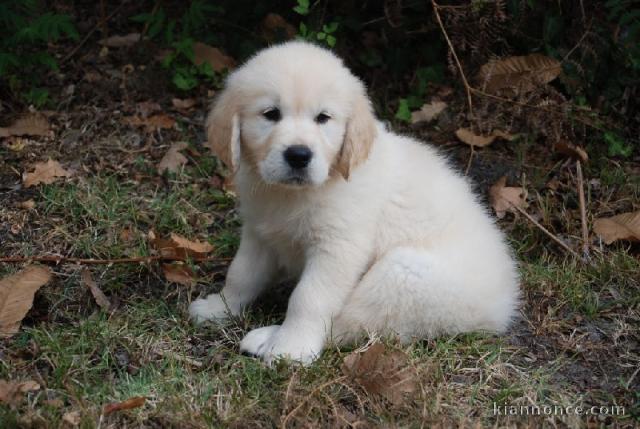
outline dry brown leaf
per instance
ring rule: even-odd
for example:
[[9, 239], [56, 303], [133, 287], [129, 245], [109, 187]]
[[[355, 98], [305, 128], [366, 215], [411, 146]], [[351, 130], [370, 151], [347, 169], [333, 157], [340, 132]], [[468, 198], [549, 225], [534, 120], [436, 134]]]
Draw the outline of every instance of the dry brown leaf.
[[81, 415], [79, 411], [71, 411], [64, 413], [64, 414], [62, 418], [63, 422], [67, 423], [70, 425], [74, 426], [78, 426], [81, 422]]
[[405, 394], [414, 392], [416, 388], [416, 373], [414, 368], [408, 366], [408, 356], [400, 351], [388, 351], [382, 343], [375, 343], [363, 353], [353, 353], [345, 357], [342, 367], [343, 373], [356, 381], [369, 393], [383, 396], [392, 403], [397, 404], [402, 402]]
[[187, 265], [175, 263], [173, 264], [163, 264], [162, 267], [166, 280], [172, 282], [188, 286], [192, 286], [195, 282], [193, 272]]
[[32, 199], [31, 199], [18, 203], [18, 207], [25, 210], [33, 210], [31, 209], [35, 208], [35, 201]]
[[202, 258], [215, 249], [209, 243], [196, 241], [191, 241], [175, 233], [171, 233], [169, 239], [165, 239], [157, 238], [154, 233], [150, 230], [149, 237], [152, 247], [164, 257], [169, 259], [184, 260], [189, 257], [198, 258]]
[[147, 118], [153, 113], [158, 112], [162, 110], [162, 108], [159, 103], [151, 101], [143, 101], [145, 102], [140, 102], [136, 104], [136, 110], [143, 118]]
[[471, 146], [478, 147], [483, 147], [487, 146], [493, 142], [497, 138], [501, 138], [509, 141], [513, 141], [517, 136], [504, 132], [500, 130], [493, 130], [489, 136], [480, 136], [475, 134], [468, 129], [464, 128], [459, 128], [455, 133], [456, 137], [461, 141]]
[[25, 393], [38, 390], [40, 389], [40, 385], [36, 382], [32, 380], [24, 381], [21, 382], [13, 381], [0, 380], [0, 403], [8, 404], [13, 406], [19, 403], [22, 399]]
[[285, 20], [281, 15], [273, 13], [269, 13], [263, 20], [261, 24], [261, 33], [263, 38], [269, 42], [272, 42], [291, 39], [295, 37], [297, 33], [296, 28]]
[[435, 101], [423, 105], [420, 110], [411, 113], [411, 123], [413, 124], [423, 122], [429, 122], [436, 118], [447, 106], [447, 103], [440, 101]]
[[130, 33], [123, 36], [117, 35], [102, 39], [98, 41], [98, 44], [108, 47], [127, 47], [131, 46], [135, 44], [141, 40], [141, 33]]
[[152, 132], [158, 129], [168, 129], [173, 128], [175, 124], [175, 120], [171, 117], [166, 114], [162, 113], [158, 114], [144, 118], [145, 117], [135, 116], [123, 118], [124, 122], [132, 126], [144, 126], [147, 132]]
[[42, 183], [46, 184], [50, 184], [57, 180], [60, 177], [70, 177], [72, 173], [66, 170], [56, 161], [50, 159], [46, 162], [37, 163], [33, 172], [29, 173], [23, 173], [23, 186], [26, 188]]
[[574, 159], [579, 160], [585, 163], [589, 160], [587, 152], [583, 148], [565, 140], [560, 140], [554, 144], [554, 150], [557, 152], [570, 157]]
[[121, 231], [119, 235], [121, 241], [126, 242], [130, 242], [134, 240], [135, 236], [135, 232], [132, 228], [128, 227], [124, 227]]
[[18, 332], [22, 320], [32, 306], [34, 297], [36, 291], [50, 280], [51, 276], [51, 270], [43, 266], [29, 266], [21, 271], [0, 280], [0, 337], [9, 337]]
[[178, 110], [183, 111], [187, 111], [193, 108], [196, 104], [197, 103], [195, 99], [189, 98], [190, 99], [185, 99], [173, 98], [172, 101], [172, 105]]
[[187, 158], [179, 151], [186, 149], [188, 145], [184, 142], [178, 142], [173, 144], [165, 154], [157, 166], [157, 170], [160, 175], [167, 171], [175, 173], [179, 172], [182, 166], [188, 162]]
[[200, 42], [196, 42], [193, 44], [194, 58], [194, 62], [196, 65], [200, 65], [205, 62], [209, 63], [212, 69], [217, 72], [220, 72], [226, 69], [230, 70], [234, 68], [236, 64], [235, 60], [231, 57], [226, 55], [219, 49]]
[[594, 221], [594, 230], [604, 241], [608, 245], [618, 240], [640, 241], [640, 211], [635, 211], [621, 214], [607, 218], [599, 218]]
[[124, 401], [116, 403], [111, 403], [104, 406], [103, 410], [103, 414], [107, 415], [117, 411], [126, 410], [140, 407], [144, 405], [146, 401], [146, 397], [133, 397]]
[[559, 76], [562, 70], [560, 62], [552, 58], [539, 54], [532, 54], [525, 56], [516, 56], [498, 60], [493, 60], [481, 67], [478, 77], [478, 83], [487, 93], [494, 93], [499, 90], [506, 89], [511, 89], [520, 92], [528, 92], [539, 86], [547, 83]]
[[48, 136], [50, 133], [50, 127], [48, 119], [44, 115], [36, 113], [29, 113], [16, 120], [13, 124], [8, 127], [0, 127], [0, 137], [19, 136]]
[[92, 277], [91, 272], [87, 269], [83, 269], [81, 275], [82, 281], [84, 284], [90, 291], [99, 307], [108, 312], [111, 307], [111, 303], [107, 297], [99, 287], [95, 281]]
[[507, 211], [513, 212], [517, 211], [516, 207], [522, 209], [526, 208], [527, 191], [521, 187], [507, 187], [506, 184], [507, 177], [503, 176], [493, 185], [491, 187], [489, 191], [491, 205], [494, 209], [497, 217], [501, 219], [505, 216]]

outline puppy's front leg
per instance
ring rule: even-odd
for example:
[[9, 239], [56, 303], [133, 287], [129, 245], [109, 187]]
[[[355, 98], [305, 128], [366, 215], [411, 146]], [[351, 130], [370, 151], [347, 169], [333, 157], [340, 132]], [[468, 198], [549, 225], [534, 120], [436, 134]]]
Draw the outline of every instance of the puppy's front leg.
[[305, 363], [309, 363], [319, 356], [331, 331], [332, 319], [339, 314], [351, 290], [356, 284], [366, 264], [364, 252], [358, 252], [351, 243], [339, 243], [343, 245], [311, 252], [308, 256], [306, 266], [299, 282], [290, 298], [285, 320], [280, 327], [273, 326], [256, 329], [248, 333], [241, 343], [241, 350], [257, 355], [270, 364], [274, 358], [284, 357]]
[[274, 256], [270, 249], [266, 248], [249, 228], [243, 227], [240, 246], [228, 270], [225, 286], [219, 294], [211, 294], [204, 299], [195, 300], [189, 307], [189, 312], [192, 319], [197, 323], [209, 320], [218, 320], [227, 318], [228, 314], [235, 315], [239, 314], [243, 308], [252, 303], [267, 285], [272, 281], [277, 269]]

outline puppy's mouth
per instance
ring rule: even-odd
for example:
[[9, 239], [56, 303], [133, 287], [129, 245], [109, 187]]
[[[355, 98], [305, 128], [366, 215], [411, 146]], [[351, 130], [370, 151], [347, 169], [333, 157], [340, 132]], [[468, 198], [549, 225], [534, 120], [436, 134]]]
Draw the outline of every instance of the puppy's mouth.
[[290, 173], [280, 182], [284, 185], [299, 187], [304, 186], [310, 184], [310, 181], [306, 173], [296, 172], [295, 171]]

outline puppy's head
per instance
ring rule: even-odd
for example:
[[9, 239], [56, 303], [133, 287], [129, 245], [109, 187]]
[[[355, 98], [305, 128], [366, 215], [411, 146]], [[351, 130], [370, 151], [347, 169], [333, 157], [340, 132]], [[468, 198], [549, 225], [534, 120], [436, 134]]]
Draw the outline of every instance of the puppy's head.
[[235, 171], [241, 164], [255, 170], [264, 183], [292, 187], [318, 186], [337, 174], [347, 179], [355, 167], [366, 159], [376, 135], [376, 124], [363, 84], [330, 52], [310, 44], [299, 42], [291, 42], [262, 51], [229, 76], [225, 89], [215, 101], [207, 120], [207, 132], [209, 144], [216, 154], [231, 170]]

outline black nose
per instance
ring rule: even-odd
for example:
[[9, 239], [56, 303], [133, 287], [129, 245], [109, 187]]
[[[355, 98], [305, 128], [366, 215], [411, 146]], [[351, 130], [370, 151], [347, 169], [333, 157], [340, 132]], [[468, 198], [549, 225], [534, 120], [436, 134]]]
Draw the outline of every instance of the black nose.
[[299, 169], [305, 168], [309, 163], [313, 155], [313, 154], [309, 147], [302, 145], [294, 145], [287, 148], [284, 152], [284, 157], [286, 161], [292, 168]]

